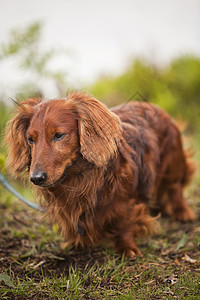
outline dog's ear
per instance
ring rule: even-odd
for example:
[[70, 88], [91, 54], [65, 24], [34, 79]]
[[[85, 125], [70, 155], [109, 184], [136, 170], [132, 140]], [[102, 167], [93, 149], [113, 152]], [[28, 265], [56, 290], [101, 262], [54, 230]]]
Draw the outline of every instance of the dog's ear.
[[99, 167], [105, 166], [111, 157], [115, 156], [117, 149], [117, 145], [121, 138], [121, 129], [120, 120], [118, 116], [110, 111], [106, 106], [90, 96], [83, 93], [79, 94], [73, 94], [71, 98], [75, 104], [77, 114], [78, 118], [79, 136], [80, 140], [80, 151], [85, 159]]
[[30, 147], [27, 142], [26, 136], [26, 132], [30, 124], [31, 119], [33, 115], [33, 107], [39, 103], [42, 99], [27, 99], [22, 102], [18, 103], [15, 112], [15, 116], [7, 123], [5, 131], [4, 141], [8, 146], [8, 156], [6, 160], [6, 166], [8, 171], [12, 174], [16, 176], [27, 169], [29, 167], [31, 158]]

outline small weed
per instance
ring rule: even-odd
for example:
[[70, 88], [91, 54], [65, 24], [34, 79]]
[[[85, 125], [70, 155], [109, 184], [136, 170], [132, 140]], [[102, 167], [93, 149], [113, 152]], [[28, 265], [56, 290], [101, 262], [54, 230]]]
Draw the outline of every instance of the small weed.
[[[11, 197], [7, 203], [7, 193], [0, 191], [0, 299], [95, 299], [120, 299], [124, 300], [145, 299], [200, 299], [200, 224], [198, 218], [195, 222], [186, 224], [175, 222], [170, 219], [160, 218], [161, 230], [156, 236], [144, 239], [138, 239], [138, 243], [144, 257], [132, 259], [117, 256], [112, 248], [97, 248], [90, 250], [74, 250], [71, 246], [63, 251], [60, 246], [64, 241], [57, 225], [50, 226], [47, 220], [41, 218], [41, 214], [28, 208]], [[197, 183], [190, 191], [187, 197], [193, 199], [192, 205], [198, 217], [200, 211], [199, 200], [200, 191]]]

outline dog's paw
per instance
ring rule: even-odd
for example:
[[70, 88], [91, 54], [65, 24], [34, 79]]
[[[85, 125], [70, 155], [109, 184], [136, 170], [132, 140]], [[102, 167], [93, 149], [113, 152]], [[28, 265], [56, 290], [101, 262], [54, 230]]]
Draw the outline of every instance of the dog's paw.
[[177, 221], [185, 222], [189, 222], [194, 221], [196, 217], [194, 213], [189, 207], [190, 206], [187, 206], [182, 209], [176, 211], [173, 216]]
[[137, 251], [135, 248], [134, 250], [130, 249], [126, 251], [126, 256], [130, 258], [131, 259], [135, 258], [136, 257], [142, 257], [143, 256], [140, 250], [137, 248]]
[[61, 243], [60, 247], [61, 247], [62, 250], [64, 250], [71, 246], [71, 243], [68, 241]]

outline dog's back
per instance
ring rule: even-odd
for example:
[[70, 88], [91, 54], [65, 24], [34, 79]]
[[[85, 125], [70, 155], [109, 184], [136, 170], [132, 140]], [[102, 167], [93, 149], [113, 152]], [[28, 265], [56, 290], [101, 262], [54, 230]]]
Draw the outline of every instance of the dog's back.
[[[124, 135], [129, 145], [139, 151], [141, 158], [139, 166], [140, 170], [138, 187], [141, 200], [148, 201], [153, 198], [154, 201], [153, 206], [155, 206], [165, 214], [169, 214], [178, 219], [185, 221], [192, 219], [194, 215], [189, 209], [187, 214], [182, 215], [180, 211], [186, 208], [185, 201], [180, 200], [183, 198], [182, 193], [182, 189], [189, 181], [194, 172], [194, 165], [188, 159], [187, 151], [184, 152], [180, 132], [174, 120], [163, 110], [155, 105], [144, 102], [130, 102], [110, 109], [120, 117], [124, 131]], [[178, 202], [183, 204], [184, 208], [171, 207], [176, 204], [176, 199], [179, 199]]]

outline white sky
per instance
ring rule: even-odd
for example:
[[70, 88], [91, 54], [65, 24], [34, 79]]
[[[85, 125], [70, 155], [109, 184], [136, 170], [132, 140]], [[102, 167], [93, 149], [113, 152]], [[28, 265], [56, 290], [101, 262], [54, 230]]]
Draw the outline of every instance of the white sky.
[[[11, 29], [16, 28], [25, 28], [34, 21], [42, 21], [44, 25], [42, 39], [44, 48], [63, 48], [70, 49], [74, 53], [71, 62], [58, 61], [58, 65], [66, 68], [72, 82], [77, 86], [82, 83], [92, 82], [102, 74], [116, 74], [126, 67], [130, 58], [135, 56], [142, 55], [149, 57], [156, 62], [166, 62], [180, 54], [187, 53], [192, 53], [200, 56], [200, 0], [102, 0], [100, 1], [94, 0], [0, 0], [0, 43], [6, 41]], [[17, 69], [12, 68], [12, 64], [2, 67], [0, 74], [0, 84], [3, 88], [6, 86], [12, 86], [17, 80], [22, 80], [21, 74], [17, 74]]]

